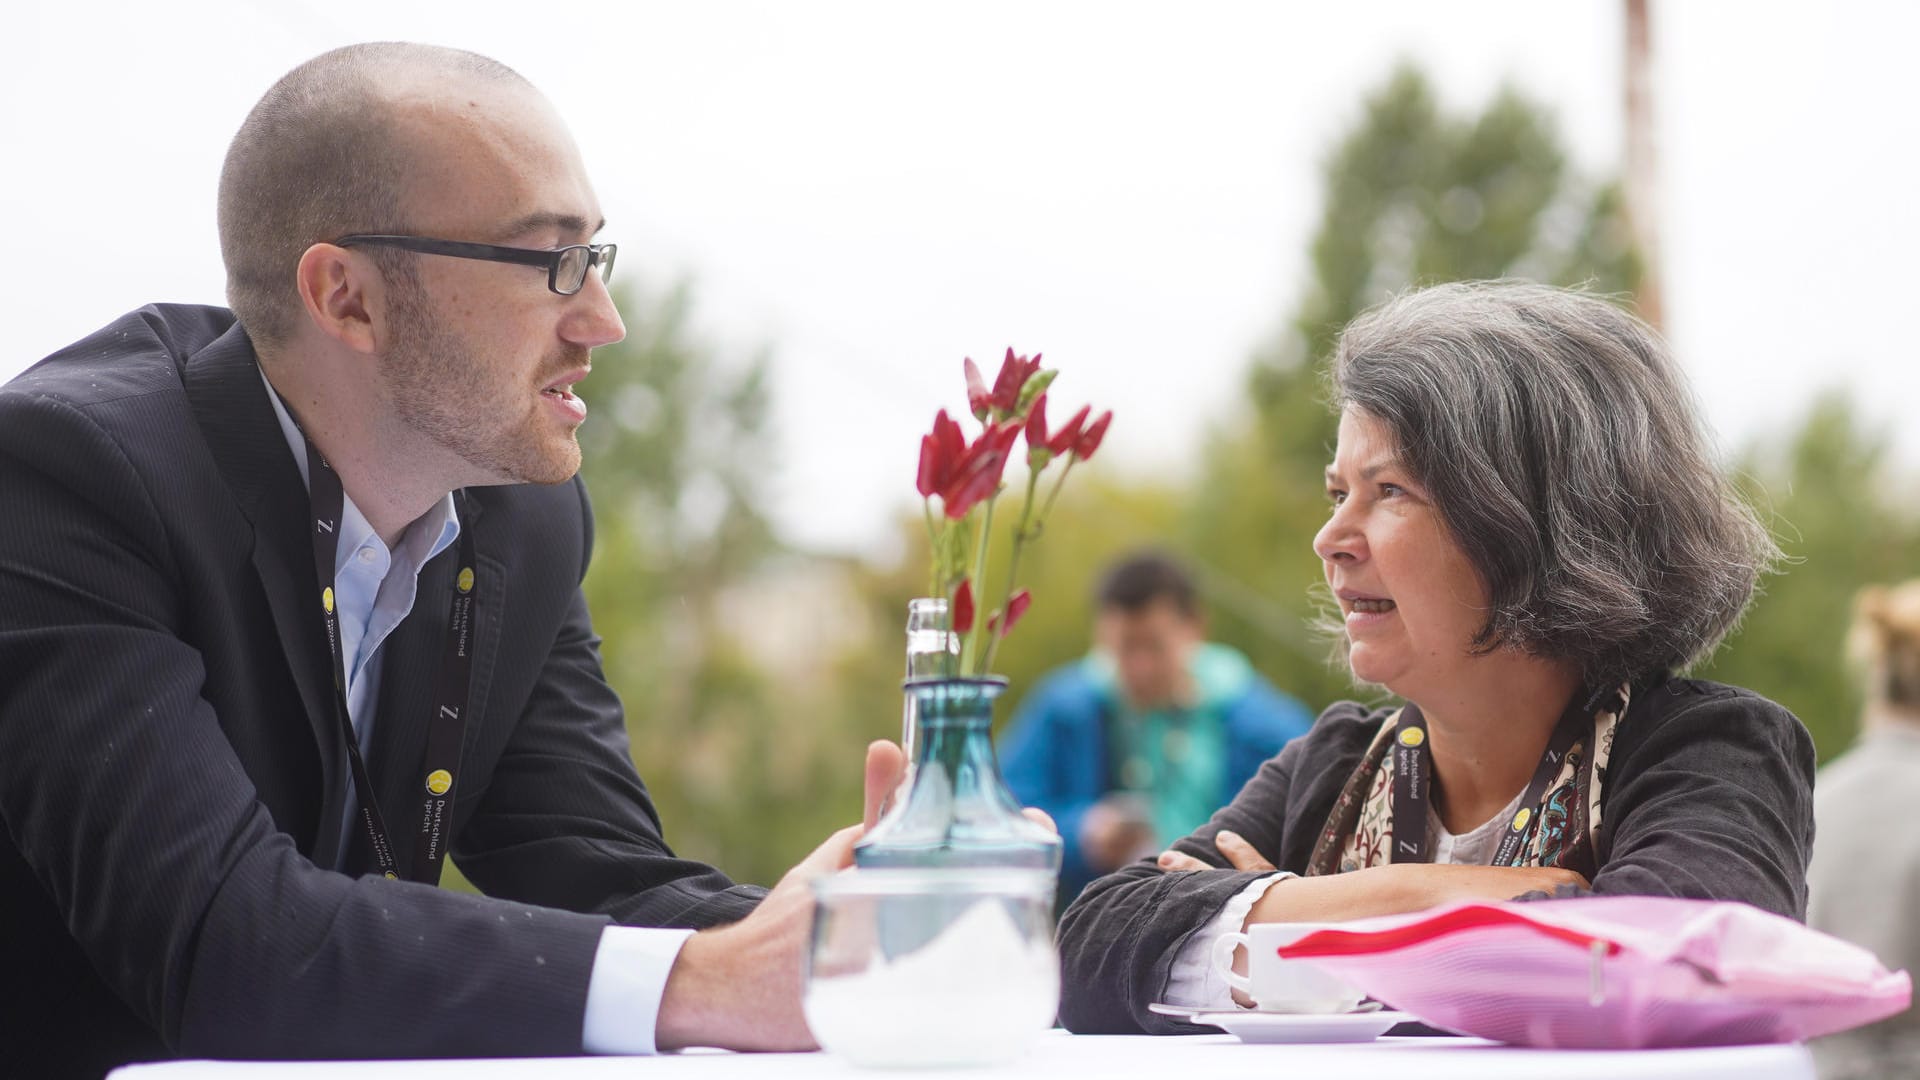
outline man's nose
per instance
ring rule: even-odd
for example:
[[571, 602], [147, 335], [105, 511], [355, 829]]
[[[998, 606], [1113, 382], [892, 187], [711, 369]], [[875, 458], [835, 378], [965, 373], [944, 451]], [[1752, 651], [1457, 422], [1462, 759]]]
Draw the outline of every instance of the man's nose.
[[608, 287], [598, 274], [590, 272], [578, 293], [572, 298], [573, 302], [562, 325], [562, 336], [571, 342], [590, 348], [615, 343], [624, 339], [625, 327]]

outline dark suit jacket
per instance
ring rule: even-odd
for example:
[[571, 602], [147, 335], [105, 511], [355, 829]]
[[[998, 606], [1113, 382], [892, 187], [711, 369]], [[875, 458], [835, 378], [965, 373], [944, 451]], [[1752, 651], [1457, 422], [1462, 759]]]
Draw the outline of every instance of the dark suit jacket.
[[[465, 518], [479, 561], [475, 657], [450, 848], [456, 864], [490, 899], [335, 872], [348, 778], [313, 570], [305, 489], [262, 386], [250, 342], [224, 309], [162, 305], [133, 312], [0, 387], [0, 940], [0, 1070], [92, 1072], [121, 1061], [164, 1056], [356, 1057], [578, 1053], [591, 960], [606, 923], [698, 927], [742, 918], [762, 893], [672, 854], [629, 755], [621, 706], [604, 679], [580, 585], [591, 547], [591, 515], [581, 483], [472, 489]], [[414, 801], [457, 548], [423, 567], [416, 607], [383, 647], [383, 680], [369, 765], [401, 867], [409, 865], [418, 819]]]

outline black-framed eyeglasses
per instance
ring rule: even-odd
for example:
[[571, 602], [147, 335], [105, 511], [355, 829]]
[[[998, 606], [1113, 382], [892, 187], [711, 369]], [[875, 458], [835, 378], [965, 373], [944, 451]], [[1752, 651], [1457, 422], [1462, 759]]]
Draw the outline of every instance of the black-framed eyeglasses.
[[548, 287], [556, 294], [569, 296], [583, 288], [587, 273], [597, 264], [602, 282], [610, 281], [617, 248], [613, 243], [571, 245], [554, 249], [531, 249], [470, 242], [444, 240], [408, 235], [356, 234], [339, 238], [333, 243], [344, 248], [358, 244], [378, 244], [415, 252], [544, 267], [548, 270]]

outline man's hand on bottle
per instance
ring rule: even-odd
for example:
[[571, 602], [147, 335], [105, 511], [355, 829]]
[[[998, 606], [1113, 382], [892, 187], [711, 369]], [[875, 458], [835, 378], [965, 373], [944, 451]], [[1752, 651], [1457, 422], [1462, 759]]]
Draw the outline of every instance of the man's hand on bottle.
[[656, 1045], [663, 1050], [694, 1046], [712, 1046], [740, 1050], [806, 1050], [816, 1047], [801, 1010], [806, 951], [809, 947], [813, 902], [809, 881], [852, 865], [853, 845], [877, 819], [883, 800], [898, 787], [906, 768], [900, 747], [884, 740], [869, 745], [864, 768], [864, 823], [839, 830], [783, 876], [754, 912], [740, 922], [696, 933], [686, 941], [668, 977], [656, 1023]]

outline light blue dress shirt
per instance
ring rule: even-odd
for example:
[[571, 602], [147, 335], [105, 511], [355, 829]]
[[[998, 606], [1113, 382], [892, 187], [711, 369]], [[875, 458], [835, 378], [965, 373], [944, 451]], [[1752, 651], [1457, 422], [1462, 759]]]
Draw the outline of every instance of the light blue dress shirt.
[[[380, 646], [410, 612], [416, 599], [419, 570], [457, 540], [461, 528], [451, 492], [407, 527], [392, 550], [382, 541], [349, 495], [345, 497], [335, 561], [335, 598], [347, 684], [349, 717], [363, 755], [369, 754], [380, 680]], [[692, 931], [611, 926], [603, 930], [590, 978], [583, 1024], [583, 1049], [590, 1054], [648, 1054], [656, 1052], [655, 1027], [667, 977], [682, 945]], [[305, 438], [263, 370], [262, 381], [304, 483], [310, 484]], [[357, 800], [350, 791], [343, 828], [351, 829]]]

